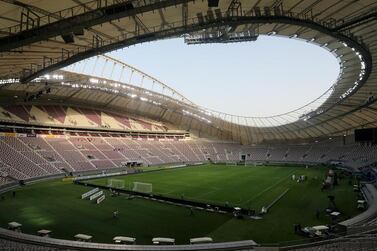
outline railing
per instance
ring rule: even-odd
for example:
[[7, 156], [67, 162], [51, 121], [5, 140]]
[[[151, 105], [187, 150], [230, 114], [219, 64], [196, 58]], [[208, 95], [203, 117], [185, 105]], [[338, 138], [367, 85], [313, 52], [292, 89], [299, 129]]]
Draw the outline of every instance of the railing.
[[41, 237], [27, 234], [19, 233], [0, 228], [0, 237], [7, 240], [14, 241], [13, 247], [17, 250], [17, 247], [23, 244], [35, 245], [35, 248], [41, 247], [45, 247], [46, 251], [52, 248], [57, 248], [71, 250], [140, 250], [159, 251], [164, 250], [168, 251], [193, 250], [243, 250], [247, 251], [258, 245], [254, 241], [248, 240], [244, 241], [230, 242], [206, 244], [186, 245], [170, 245], [166, 246], [162, 245], [155, 246], [149, 245], [128, 245], [110, 244], [98, 243], [82, 242], [58, 239]]

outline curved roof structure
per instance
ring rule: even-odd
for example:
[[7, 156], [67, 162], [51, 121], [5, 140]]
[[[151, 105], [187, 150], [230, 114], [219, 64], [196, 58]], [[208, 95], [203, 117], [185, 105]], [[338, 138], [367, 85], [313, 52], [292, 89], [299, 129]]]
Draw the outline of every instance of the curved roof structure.
[[[95, 106], [130, 112], [173, 124], [182, 129], [195, 131], [198, 135], [251, 143], [273, 140], [290, 140], [348, 134], [355, 128], [376, 125], [376, 73], [373, 66], [377, 51], [377, 34], [375, 29], [377, 22], [377, 2], [370, 0], [349, 1], [339, 0], [294, 0], [290, 1], [272, 0], [220, 0], [218, 6], [208, 7], [208, 1], [178, 0], [153, 0], [139, 1], [97, 0], [93, 1], [69, 0], [55, 2], [42, 0], [35, 3], [31, 1], [1, 0], [0, 23], [0, 97], [2, 103], [45, 103], [57, 104], [64, 102], [84, 106]], [[257, 34], [273, 36], [284, 36], [316, 44], [329, 50], [338, 58], [341, 71], [337, 83], [328, 83], [332, 87], [316, 100], [292, 112], [271, 117], [242, 117], [209, 110], [194, 104], [182, 95], [147, 74], [116, 60], [99, 57], [106, 62], [99, 75], [93, 72], [75, 71], [74, 66], [62, 70], [62, 68], [87, 58], [138, 43], [179, 36], [207, 39], [209, 34], [233, 34], [236, 39], [249, 34]], [[41, 94], [34, 100], [25, 100], [25, 92]], [[106, 70], [107, 65], [112, 64], [111, 70]], [[45, 94], [46, 86], [51, 89]], [[135, 76], [140, 77], [136, 83]]]

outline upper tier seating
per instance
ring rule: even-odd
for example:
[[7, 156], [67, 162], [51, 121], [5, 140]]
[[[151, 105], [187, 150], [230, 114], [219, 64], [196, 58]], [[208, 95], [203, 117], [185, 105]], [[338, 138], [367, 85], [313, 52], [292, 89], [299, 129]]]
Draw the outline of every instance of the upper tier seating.
[[13, 105], [11, 106], [0, 106], [0, 120], [14, 123], [14, 122], [26, 124], [32, 123], [34, 124], [51, 126], [52, 125], [59, 126], [76, 127], [78, 126], [88, 128], [106, 128], [116, 130], [120, 129], [123, 130], [157, 132], [166, 132], [167, 128], [159, 122], [139, 118], [135, 118], [117, 114], [85, 108], [45, 105], [46, 106], [28, 105]]

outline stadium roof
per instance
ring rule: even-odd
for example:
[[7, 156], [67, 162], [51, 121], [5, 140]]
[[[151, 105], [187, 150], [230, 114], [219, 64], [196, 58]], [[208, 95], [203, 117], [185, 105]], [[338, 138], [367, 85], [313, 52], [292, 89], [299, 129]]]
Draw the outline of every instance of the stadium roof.
[[[0, 73], [1, 103], [24, 103], [25, 93], [43, 93], [36, 99], [26, 101], [34, 103], [68, 103], [90, 106], [96, 106], [130, 112], [175, 124], [182, 129], [195, 131], [200, 135], [240, 141], [247, 143], [256, 143], [266, 140], [282, 140], [350, 134], [354, 128], [376, 126], [377, 122], [376, 88], [376, 74], [373, 64], [377, 51], [377, 2], [372, 0], [349, 1], [339, 0], [293, 0], [289, 1], [273, 0], [220, 0], [218, 6], [208, 7], [208, 1], [178, 0], [146, 0], [142, 1], [102, 0], [89, 1], [77, 0], [51, 1], [46, 0], [32, 1], [0, 0]], [[316, 100], [294, 111], [277, 116], [261, 118], [236, 116], [199, 107], [172, 89], [145, 73], [109, 58], [100, 58], [112, 63], [114, 68], [126, 69], [142, 78], [136, 87], [131, 77], [127, 80], [121, 75], [117, 77], [106, 75], [109, 71], [103, 65], [102, 74], [93, 80], [95, 73], [74, 73], [60, 70], [61, 68], [91, 57], [138, 43], [185, 35], [194, 38], [205, 38], [208, 33], [217, 34], [225, 31], [238, 38], [246, 34], [263, 34], [273, 36], [284, 36], [316, 44], [329, 50], [338, 58], [341, 72], [337, 81], [329, 90]], [[153, 87], [145, 90], [144, 79], [148, 79]], [[46, 94], [46, 82], [50, 90]]]

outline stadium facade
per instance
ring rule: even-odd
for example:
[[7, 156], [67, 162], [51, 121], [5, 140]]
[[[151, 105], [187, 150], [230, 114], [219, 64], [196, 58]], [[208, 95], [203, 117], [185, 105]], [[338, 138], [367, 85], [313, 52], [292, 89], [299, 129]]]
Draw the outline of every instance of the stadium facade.
[[[377, 81], [374, 63], [377, 51], [376, 40], [377, 4], [374, 0], [348, 1], [337, 0], [321, 1], [303, 0], [281, 1], [261, 0], [257, 1], [235, 0], [205, 1], [183, 0], [139, 0], [52, 1], [44, 0], [36, 2], [0, 0], [0, 113], [1, 129], [0, 184], [7, 188], [20, 180], [31, 180], [70, 173], [88, 172], [119, 168], [130, 164], [159, 165], [168, 163], [227, 162], [265, 162], [317, 164], [336, 162], [354, 170], [375, 164], [377, 160], [375, 147], [371, 145], [357, 145], [353, 140], [354, 129], [377, 126], [376, 100]], [[338, 59], [340, 73], [335, 83], [329, 83], [329, 89], [318, 98], [290, 112], [269, 117], [248, 117], [229, 114], [201, 107], [159, 80], [125, 63], [101, 54], [136, 44], [168, 38], [184, 36], [187, 43], [237, 42], [256, 40], [258, 35], [286, 37], [317, 45], [329, 51]], [[252, 248], [250, 243], [234, 243], [201, 248], [234, 249]], [[48, 246], [95, 249], [95, 245], [77, 247], [69, 242], [52, 241]], [[9, 239], [2, 241], [11, 248], [18, 237], [8, 233], [0, 233]], [[26, 236], [23, 241], [31, 242], [37, 250], [45, 250], [38, 244], [40, 239]], [[357, 231], [368, 219], [364, 219], [354, 226]], [[345, 239], [322, 243], [331, 246]], [[116, 248], [101, 245], [97, 248]], [[373, 226], [359, 231], [373, 230]]]

